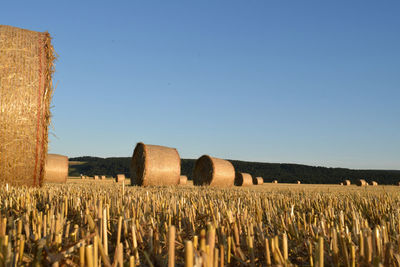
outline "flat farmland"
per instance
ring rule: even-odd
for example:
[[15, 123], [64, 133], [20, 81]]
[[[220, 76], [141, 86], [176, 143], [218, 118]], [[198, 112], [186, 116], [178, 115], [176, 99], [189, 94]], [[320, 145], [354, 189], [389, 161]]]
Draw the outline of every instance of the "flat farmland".
[[1, 217], [0, 232], [2, 260], [4, 264], [26, 266], [36, 264], [74, 266], [173, 266], [400, 266], [400, 186], [370, 186], [366, 187], [333, 185], [277, 184], [267, 183], [255, 186], [222, 188], [196, 187], [190, 183], [184, 186], [162, 187], [143, 187], [129, 186], [129, 178], [126, 184], [117, 184], [112, 179], [102, 180], [83, 180], [70, 178], [66, 184], [52, 184], [39, 188], [18, 188], [2, 186], [0, 190], [1, 206]]

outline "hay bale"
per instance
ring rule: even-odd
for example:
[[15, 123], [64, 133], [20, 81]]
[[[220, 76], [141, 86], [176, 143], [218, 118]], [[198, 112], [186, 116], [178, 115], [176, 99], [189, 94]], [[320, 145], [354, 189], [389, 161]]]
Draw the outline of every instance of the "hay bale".
[[101, 180], [106, 180], [106, 176], [102, 175], [104, 176], [101, 176]]
[[254, 177], [253, 180], [253, 184], [256, 185], [262, 185], [264, 182], [262, 177]]
[[340, 185], [343, 186], [343, 183], [341, 181]]
[[97, 175], [95, 175], [94, 178], [94, 180], [99, 180], [99, 176]]
[[196, 161], [195, 166], [193, 172], [193, 181], [194, 185], [198, 185], [221, 186], [233, 186], [235, 179], [235, 170], [231, 162], [222, 159], [216, 158], [211, 157], [207, 155], [203, 155]]
[[372, 181], [371, 184], [373, 186], [378, 186], [378, 183], [376, 181]]
[[66, 156], [55, 154], [48, 154], [47, 157], [45, 167], [44, 183], [66, 183], [68, 175], [68, 157]]
[[350, 186], [351, 184], [350, 180], [345, 180], [345, 183], [343, 183], [347, 186]]
[[41, 33], [8, 26], [0, 25], [0, 146], [0, 183], [7, 183], [11, 185], [41, 186], [44, 178], [47, 153], [48, 133], [48, 126], [50, 122], [50, 102], [52, 94], [52, 75], [54, 71], [53, 62], [55, 58], [49, 32]]
[[253, 180], [251, 175], [247, 173], [245, 173], [237, 172], [235, 176], [235, 180], [234, 182], [235, 186], [249, 186], [253, 185]]
[[180, 161], [180, 157], [176, 149], [157, 145], [146, 145], [142, 143], [138, 143], [134, 150], [131, 163], [131, 184], [134, 185], [146, 186], [165, 185], [178, 185], [179, 183], [181, 166]]
[[297, 184], [301, 184], [301, 182], [299, 181], [297, 181]]
[[363, 179], [359, 179], [356, 183], [357, 186], [366, 186], [369, 184]]
[[278, 182], [279, 181], [275, 180], [271, 183], [278, 184]]
[[180, 176], [179, 185], [186, 185], [188, 180], [187, 176], [183, 175]]
[[116, 178], [116, 182], [119, 183], [123, 183], [123, 180], [124, 182], [126, 178], [124, 174], [117, 174]]

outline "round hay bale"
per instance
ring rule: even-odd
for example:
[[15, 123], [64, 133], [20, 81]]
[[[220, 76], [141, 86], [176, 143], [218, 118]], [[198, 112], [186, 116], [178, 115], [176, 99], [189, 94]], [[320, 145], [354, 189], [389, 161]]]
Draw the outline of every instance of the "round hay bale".
[[123, 182], [125, 179], [126, 178], [124, 174], [117, 174], [116, 178], [116, 182], [119, 183], [123, 183]]
[[237, 172], [235, 176], [235, 183], [234, 181], [235, 186], [249, 186], [253, 185], [253, 180], [251, 175], [247, 173], [245, 173]]
[[278, 184], [278, 182], [279, 181], [275, 180], [271, 183]]
[[350, 186], [351, 184], [350, 180], [345, 180], [345, 183], [343, 183], [347, 186]]
[[262, 177], [256, 177], [254, 178], [253, 179], [253, 184], [256, 185], [262, 185], [264, 182]]
[[99, 176], [97, 175], [95, 175], [94, 178], [94, 180], [99, 180]]
[[341, 181], [340, 185], [343, 186], [343, 183]]
[[376, 181], [372, 181], [371, 184], [373, 186], [378, 186], [378, 183]]
[[357, 186], [367, 186], [367, 182], [363, 179], [359, 179], [356, 183]]
[[299, 181], [297, 181], [297, 184], [301, 184], [301, 182]]
[[183, 175], [181, 175], [180, 178], [179, 185], [186, 185], [188, 180], [187, 176]]
[[101, 180], [106, 180], [106, 176], [102, 175], [104, 176], [101, 176]]
[[207, 155], [203, 155], [196, 161], [195, 166], [193, 172], [193, 181], [194, 185], [202, 185], [217, 186], [215, 187], [222, 186], [222, 187], [229, 186], [233, 186], [235, 179], [235, 170], [231, 162], [222, 159], [216, 158], [211, 157]]
[[54, 71], [53, 62], [55, 58], [49, 32], [41, 33], [8, 26], [0, 25], [0, 135], [0, 183], [6, 183], [17, 186], [41, 186], [44, 179], [48, 139], [48, 126], [50, 122], [50, 104], [53, 88], [51, 79]]
[[46, 161], [45, 168], [44, 182], [47, 183], [66, 183], [68, 175], [68, 157], [66, 156], [55, 154], [48, 154]]
[[134, 185], [146, 186], [177, 185], [179, 184], [181, 165], [180, 164], [180, 157], [176, 149], [157, 145], [146, 145], [142, 143], [138, 143], [134, 150], [131, 163], [131, 184]]

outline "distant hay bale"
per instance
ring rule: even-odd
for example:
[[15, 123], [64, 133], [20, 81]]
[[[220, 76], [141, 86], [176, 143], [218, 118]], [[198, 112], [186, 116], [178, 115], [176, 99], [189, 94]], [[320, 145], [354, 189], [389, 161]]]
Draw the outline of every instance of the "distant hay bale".
[[359, 179], [356, 183], [357, 186], [366, 186], [369, 184], [363, 179]]
[[188, 180], [187, 176], [183, 175], [181, 175], [180, 178], [179, 185], [186, 185]]
[[371, 184], [373, 186], [378, 186], [378, 183], [376, 181], [372, 181]]
[[176, 149], [157, 145], [146, 145], [142, 143], [138, 143], [134, 150], [131, 163], [131, 184], [134, 185], [146, 186], [177, 185], [179, 184], [181, 165], [180, 164], [180, 157]]
[[234, 185], [235, 177], [235, 170], [231, 162], [222, 159], [211, 157], [207, 155], [203, 155], [196, 161], [195, 166], [193, 172], [193, 181], [194, 185], [206, 185], [218, 187], [219, 186], [225, 187]]
[[119, 183], [123, 183], [124, 180], [125, 182], [125, 178], [126, 178], [124, 174], [117, 174], [116, 178], [116, 182]]
[[262, 177], [257, 177], [253, 178], [253, 184], [256, 185], [261, 185], [265, 182], [264, 181]]
[[343, 183], [341, 181], [340, 185], [343, 186]]
[[45, 167], [44, 183], [64, 183], [67, 181], [68, 171], [68, 157], [66, 156], [55, 154], [48, 154], [47, 157]]
[[301, 182], [299, 181], [297, 181], [297, 184], [301, 184]]
[[235, 186], [249, 186], [253, 185], [253, 180], [251, 175], [247, 173], [245, 173], [237, 172], [235, 176], [235, 183], [234, 181]]
[[50, 122], [50, 105], [53, 88], [51, 79], [54, 69], [53, 62], [55, 58], [49, 32], [41, 33], [8, 26], [0, 25], [0, 146], [0, 183], [6, 183], [17, 186], [41, 186], [44, 179], [48, 139], [48, 126]]
[[273, 182], [271, 183], [278, 184], [278, 181], [277, 180], [273, 180]]
[[351, 181], [349, 180], [345, 180], [345, 183], [343, 183], [347, 186], [350, 186], [351, 185]]
[[94, 178], [94, 180], [99, 180], [99, 176], [97, 175], [95, 175]]
[[101, 180], [106, 180], [106, 176], [102, 175], [104, 176], [101, 176]]

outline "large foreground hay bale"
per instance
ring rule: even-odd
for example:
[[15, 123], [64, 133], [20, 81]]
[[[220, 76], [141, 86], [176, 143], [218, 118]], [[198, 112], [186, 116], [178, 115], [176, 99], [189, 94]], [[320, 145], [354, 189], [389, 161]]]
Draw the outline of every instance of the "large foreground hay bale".
[[358, 181], [357, 179], [356, 185], [359, 186], [366, 186], [369, 184], [363, 179], [359, 179]]
[[172, 148], [155, 145], [146, 145], [142, 143], [138, 143], [134, 150], [131, 163], [131, 184], [134, 185], [153, 186], [158, 185], [177, 185], [179, 184], [181, 164], [180, 163], [180, 157], [176, 149]]
[[186, 185], [188, 180], [187, 176], [183, 175], [180, 176], [179, 185]]
[[14, 185], [39, 186], [43, 183], [47, 153], [48, 133], [48, 126], [50, 122], [50, 102], [52, 94], [52, 75], [54, 71], [53, 62], [55, 58], [49, 32], [41, 33], [8, 26], [0, 25], [0, 146], [0, 183], [6, 183]]
[[264, 181], [262, 177], [257, 177], [253, 178], [253, 184], [256, 185], [261, 185], [265, 182]]
[[249, 186], [253, 185], [253, 180], [251, 175], [247, 173], [245, 173], [237, 172], [235, 176], [235, 180], [234, 184], [237, 186]]
[[195, 166], [193, 172], [193, 181], [194, 185], [224, 186], [233, 186], [235, 179], [235, 170], [231, 162], [221, 159], [211, 157], [207, 155], [203, 155], [196, 161]]
[[348, 186], [352, 185], [351, 184], [350, 180], [345, 180], [345, 181], [344, 185]]
[[44, 182], [47, 183], [49, 182], [54, 183], [64, 183], [67, 181], [68, 171], [68, 157], [66, 156], [61, 155], [57, 154], [48, 154], [46, 161], [45, 168]]
[[117, 174], [116, 178], [116, 182], [119, 183], [123, 183], [124, 182], [126, 177], [125, 176], [124, 174]]

